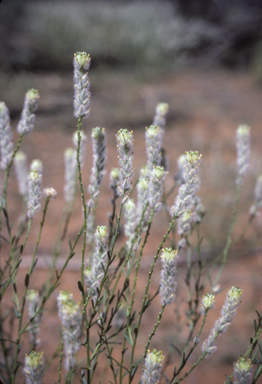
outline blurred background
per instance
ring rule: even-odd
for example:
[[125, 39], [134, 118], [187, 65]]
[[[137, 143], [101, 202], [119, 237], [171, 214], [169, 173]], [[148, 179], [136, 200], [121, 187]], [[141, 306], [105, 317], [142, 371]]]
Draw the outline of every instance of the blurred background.
[[[134, 148], [136, 175], [146, 160], [143, 130], [152, 123], [156, 105], [160, 100], [170, 105], [163, 145], [167, 153], [169, 174], [166, 180], [167, 192], [174, 184], [174, 177], [177, 171], [177, 158], [187, 150], [197, 150], [202, 153], [200, 196], [207, 212], [202, 224], [203, 254], [212, 260], [224, 247], [235, 195], [236, 165], [235, 133], [239, 124], [251, 125], [252, 145], [251, 165], [242, 191], [235, 236], [240, 233], [248, 218], [249, 209], [253, 201], [253, 192], [257, 176], [262, 172], [261, 148], [262, 144], [261, 124], [262, 120], [262, 4], [257, 0], [195, 0], [123, 1], [9, 0], [2, 0], [0, 7], [0, 100], [5, 101], [10, 111], [14, 135], [16, 139], [16, 126], [21, 112], [25, 92], [30, 88], [38, 89], [41, 97], [34, 132], [24, 138], [22, 149], [28, 155], [28, 164], [37, 157], [44, 162], [44, 186], [53, 186], [58, 192], [58, 197], [49, 213], [43, 234], [45, 241], [40, 242], [39, 255], [51, 254], [57, 226], [57, 219], [62, 213], [64, 176], [63, 154], [65, 149], [72, 145], [72, 135], [76, 128], [72, 105], [73, 93], [72, 64], [74, 51], [86, 51], [93, 57], [90, 70], [91, 92], [91, 114], [82, 126], [89, 137], [92, 127], [102, 126], [106, 127], [108, 148], [107, 174], [103, 183], [96, 225], [107, 225], [106, 211], [110, 211], [111, 192], [109, 186], [110, 167], [117, 166], [115, 135], [118, 129], [126, 128], [134, 130]], [[225, 270], [224, 286], [246, 284], [250, 300], [244, 307], [244, 312], [257, 309], [255, 294], [261, 287], [261, 277], [254, 277], [257, 272], [257, 262], [262, 250], [261, 239], [262, 221], [260, 215], [252, 224], [246, 237], [233, 247], [230, 256], [234, 260]], [[227, 364], [229, 372], [236, 358], [235, 343], [243, 350], [248, 338], [242, 344], [238, 339], [241, 330], [251, 331], [253, 313], [246, 323], [239, 323], [232, 336], [227, 355], [220, 354], [220, 365]], [[145, 251], [149, 256], [154, 252], [161, 232], [167, 227], [166, 217], [160, 213], [152, 230], [155, 235]], [[10, 214], [14, 219], [20, 211], [21, 203], [14, 174], [10, 184]], [[77, 203], [69, 229], [69, 234], [73, 239], [82, 223], [81, 204]], [[89, 138], [83, 176], [85, 185], [89, 182], [89, 171], [92, 160], [91, 140]], [[223, 370], [215, 377], [213, 363], [208, 363], [213, 383], [222, 382]], [[38, 229], [36, 224], [27, 248], [29, 253], [33, 248]], [[204, 372], [198, 377], [194, 375], [194, 384], [203, 383]], [[168, 205], [172, 206], [177, 190], [168, 199]], [[254, 272], [253, 279], [249, 274], [251, 267]], [[57, 321], [55, 304], [54, 317]]]
[[[55, 187], [63, 194], [63, 150], [72, 143], [70, 138], [76, 127], [72, 105], [73, 88], [72, 77], [72, 59], [75, 51], [85, 51], [91, 54], [92, 60], [90, 76], [92, 97], [90, 118], [85, 122], [86, 130], [98, 125], [108, 129], [108, 144], [114, 147], [116, 130], [123, 127], [134, 130], [137, 143], [138, 168], [146, 160], [143, 144], [144, 128], [152, 122], [156, 104], [160, 101], [168, 102], [170, 106], [167, 122], [167, 130], [164, 144], [169, 160], [169, 184], [176, 171], [176, 159], [186, 150], [197, 150], [203, 152], [202, 173], [202, 188], [208, 213], [204, 222], [208, 248], [219, 248], [226, 235], [224, 230], [234, 195], [236, 167], [235, 158], [235, 130], [239, 124], [249, 124], [252, 128], [252, 155], [248, 186], [243, 201], [243, 221], [252, 202], [255, 179], [262, 169], [260, 151], [261, 143], [260, 126], [262, 119], [261, 105], [262, 61], [262, 7], [260, 2], [255, 0], [216, 0], [108, 1], [49, 1], [3, 0], [0, 6], [0, 99], [8, 103], [14, 128], [20, 115], [26, 90], [33, 87], [39, 90], [41, 98], [37, 115], [36, 130], [40, 142], [46, 141], [46, 151], [41, 155], [46, 163], [46, 177], [58, 177], [54, 163], [58, 163], [60, 181]], [[24, 145], [30, 161], [39, 153], [35, 142], [37, 138], [32, 136], [33, 146], [29, 138]], [[254, 248], [256, 227], [248, 243], [249, 249]], [[48, 134], [58, 135], [57, 140], [50, 140]], [[50, 163], [50, 153], [57, 157]], [[50, 146], [55, 142], [55, 150]], [[259, 220], [256, 225], [262, 226]]]

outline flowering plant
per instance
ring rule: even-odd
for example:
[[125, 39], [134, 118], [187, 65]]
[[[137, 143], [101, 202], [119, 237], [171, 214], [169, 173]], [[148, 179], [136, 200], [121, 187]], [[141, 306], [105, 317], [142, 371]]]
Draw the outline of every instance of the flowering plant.
[[[168, 172], [162, 149], [162, 139], [164, 134], [168, 107], [167, 103], [158, 103], [152, 125], [146, 129], [145, 136], [147, 160], [141, 169], [137, 180], [134, 184], [133, 152], [134, 134], [127, 129], [120, 129], [116, 135], [119, 163], [119, 167], [111, 169], [110, 178], [112, 212], [109, 216], [108, 225], [96, 225], [96, 212], [106, 161], [106, 130], [98, 126], [92, 130], [93, 159], [87, 200], [82, 175], [87, 135], [84, 131], [83, 120], [90, 112], [90, 85], [88, 75], [91, 59], [85, 52], [77, 52], [74, 57], [74, 113], [77, 120], [77, 130], [73, 136], [73, 147], [65, 150], [65, 182], [64, 193], [65, 207], [47, 278], [40, 292], [34, 289], [31, 278], [36, 266], [38, 248], [50, 201], [58, 195], [53, 188], [42, 189], [43, 163], [37, 159], [32, 162], [28, 176], [26, 169], [26, 155], [19, 151], [24, 136], [33, 130], [39, 95], [36, 90], [29, 90], [26, 95], [24, 106], [17, 130], [20, 136], [15, 146], [12, 141], [9, 112], [4, 102], [0, 103], [0, 131], [1, 165], [5, 173], [1, 201], [1, 247], [7, 251], [7, 256], [0, 266], [1, 275], [0, 344], [2, 352], [1, 379], [4, 383], [13, 384], [19, 381], [23, 365], [26, 382], [41, 384], [44, 379], [45, 369], [58, 355], [58, 374], [56, 382], [73, 383], [78, 376], [83, 384], [107, 380], [100, 377], [97, 368], [100, 362], [111, 369], [109, 383], [137, 382], [139, 376], [141, 384], [155, 384], [161, 381], [171, 384], [179, 383], [186, 379], [204, 359], [217, 349], [216, 340], [231, 324], [240, 304], [243, 291], [233, 286], [229, 290], [219, 318], [205, 340], [203, 333], [209, 311], [214, 307], [218, 284], [229, 254], [242, 184], [249, 165], [250, 147], [250, 129], [246, 126], [240, 126], [237, 131], [237, 153], [236, 196], [226, 244], [223, 251], [210, 266], [206, 267], [201, 251], [200, 227], [205, 211], [198, 193], [200, 186], [200, 172], [202, 155], [195, 151], [189, 151], [179, 158], [179, 171], [175, 181], [178, 192], [171, 207], [167, 207], [166, 198], [165, 181]], [[185, 257], [187, 264], [186, 272], [187, 308], [186, 312], [187, 336], [179, 350], [180, 362], [175, 364], [172, 374], [169, 368], [171, 357], [178, 348], [163, 353], [155, 348], [150, 348], [167, 307], [173, 305], [179, 310], [177, 291], [178, 261]], [[227, 378], [226, 383], [231, 383], [233, 376], [236, 383], [256, 383], [262, 372], [261, 345], [262, 322], [261, 317], [257, 312], [258, 318], [255, 322], [255, 334], [246, 350], [234, 365], [232, 375]], [[57, 312], [61, 322], [61, 337], [58, 350], [48, 362], [41, 351], [41, 340], [37, 338], [43, 319], [43, 311], [48, 308], [49, 298], [57, 292]], [[145, 246], [150, 236], [152, 224], [161, 208], [165, 210], [168, 218], [168, 225], [151, 261], [142, 298], [137, 299], [137, 281]], [[8, 181], [13, 163], [16, 169], [20, 193], [23, 198], [27, 213], [16, 234], [9, 221], [8, 206]], [[78, 188], [81, 194], [83, 217], [82, 225], [72, 244], [70, 240], [68, 254], [58, 273], [57, 262], [64, 241]], [[82, 246], [78, 285], [82, 300], [76, 303], [71, 292], [65, 290], [57, 291], [64, 272], [75, 254], [76, 245], [81, 242]], [[25, 276], [24, 287], [17, 287], [17, 279], [22, 258], [35, 217], [41, 209], [41, 198], [45, 198], [39, 231], [28, 271]], [[145, 314], [159, 292], [161, 308], [153, 326], [148, 325], [148, 333], [142, 354], [137, 351]], [[253, 220], [262, 204], [261, 179], [259, 175], [255, 190], [255, 200], [250, 210], [249, 223]], [[162, 263], [157, 294], [151, 295], [152, 275], [156, 273], [158, 258]], [[117, 247], [123, 221], [126, 240], [125, 245]], [[193, 235], [196, 237], [197, 262], [192, 259]], [[21, 357], [28, 334], [30, 339], [24, 363]], [[131, 198], [135, 193], [135, 185], [137, 190], [137, 198]], [[15, 321], [14, 334], [10, 331]], [[7, 306], [11, 294], [12, 304]], [[189, 361], [198, 355], [193, 364]], [[209, 281], [203, 274], [204, 267]], [[9, 246], [4, 247], [3, 238]], [[78, 359], [82, 352], [84, 360]], [[202, 352], [197, 347], [201, 342]], [[172, 246], [165, 246], [168, 240]]]

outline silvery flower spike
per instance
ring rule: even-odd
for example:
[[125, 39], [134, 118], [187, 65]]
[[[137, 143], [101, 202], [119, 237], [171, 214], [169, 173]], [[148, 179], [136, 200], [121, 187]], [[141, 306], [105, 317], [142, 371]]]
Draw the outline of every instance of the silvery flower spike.
[[41, 206], [40, 202], [42, 194], [41, 190], [42, 174], [42, 165], [41, 161], [37, 160], [34, 160], [31, 165], [31, 169], [29, 174], [28, 177], [28, 197], [27, 210], [27, 214], [29, 218], [33, 218], [35, 213], [40, 210]]
[[25, 355], [25, 365], [24, 369], [26, 381], [27, 384], [42, 384], [42, 380], [44, 368], [44, 362], [43, 353], [39, 354], [38, 352], [34, 351], [32, 351], [29, 355]]
[[82, 311], [79, 303], [74, 303], [73, 295], [66, 291], [61, 291], [57, 299], [58, 302], [59, 316], [61, 320], [63, 328], [63, 332], [64, 348], [66, 356], [65, 363], [65, 367], [67, 370], [75, 368], [75, 354], [79, 351], [81, 344], [82, 320]]
[[174, 206], [171, 207], [171, 212], [172, 216], [176, 216], [178, 217], [182, 215], [186, 209], [190, 208], [193, 198], [194, 198], [199, 187], [199, 183], [197, 179], [200, 164], [202, 155], [199, 155], [197, 151], [190, 151], [186, 153], [186, 161], [184, 165], [184, 174], [183, 176], [185, 180], [184, 184], [180, 185], [178, 193]]
[[75, 188], [76, 178], [77, 169], [76, 158], [76, 150], [72, 148], [67, 148], [64, 153], [65, 175], [64, 196], [66, 202], [69, 203], [73, 200]]
[[91, 60], [90, 56], [85, 52], [78, 52], [74, 54], [73, 66], [74, 64], [74, 114], [76, 118], [83, 117], [88, 117], [90, 110], [89, 106], [90, 104], [90, 94], [89, 87], [90, 89], [90, 84], [88, 76], [88, 71], [90, 66]]
[[91, 194], [93, 199], [97, 198], [99, 194], [99, 190], [102, 178], [105, 173], [104, 169], [105, 163], [105, 153], [106, 147], [105, 142], [106, 138], [105, 133], [105, 128], [95, 127], [97, 128], [93, 128], [91, 136], [92, 137], [93, 157], [93, 164], [91, 169], [90, 182], [88, 189], [89, 193]]
[[133, 145], [133, 132], [126, 129], [120, 129], [116, 135], [117, 143], [117, 147], [119, 155], [118, 157], [119, 161], [120, 181], [118, 187], [119, 194], [122, 195], [130, 190], [131, 184], [131, 178], [134, 172], [133, 165], [133, 155], [132, 151]]
[[33, 129], [34, 128], [35, 116], [34, 112], [37, 110], [38, 105], [39, 95], [38, 91], [34, 89], [29, 89], [25, 95], [25, 99], [23, 108], [20, 120], [17, 127], [17, 130], [19, 134], [25, 134], [30, 133]]
[[177, 255], [177, 251], [175, 251], [171, 248], [163, 248], [161, 256], [162, 265], [160, 285], [160, 293], [161, 301], [162, 305], [169, 305], [174, 301], [177, 284], [176, 280], [177, 268], [177, 261], [178, 257]]
[[222, 308], [220, 318], [216, 321], [214, 326], [210, 333], [209, 337], [204, 341], [202, 347], [202, 351], [206, 353], [206, 354], [210, 354], [214, 352], [217, 348], [215, 345], [215, 341], [219, 334], [225, 332], [231, 323], [238, 307], [240, 303], [241, 295], [242, 297], [243, 291], [239, 288], [233, 286], [228, 292], [227, 297], [225, 303]]
[[166, 124], [166, 115], [168, 111], [169, 107], [168, 103], [161, 102], [157, 104], [154, 118], [153, 123], [154, 126], [158, 126], [162, 129], [164, 129]]
[[155, 384], [159, 383], [163, 361], [164, 357], [163, 356], [162, 351], [156, 351], [156, 349], [153, 349], [153, 351], [148, 350], [147, 353], [143, 369], [143, 373], [140, 381], [139, 384]]
[[250, 359], [248, 358], [243, 357], [239, 357], [238, 361], [234, 364], [234, 378], [235, 376], [234, 384], [249, 384], [251, 383], [252, 369], [252, 364]]
[[6, 169], [10, 163], [12, 158], [13, 152], [12, 131], [11, 132], [10, 120], [9, 111], [4, 102], [0, 102], [0, 136], [1, 158], [1, 167], [2, 169]]
[[33, 290], [28, 290], [26, 298], [28, 313], [28, 315], [29, 319], [34, 318], [31, 322], [31, 326], [30, 333], [33, 345], [37, 344], [38, 342], [36, 339], [37, 335], [39, 332], [39, 327], [41, 319], [41, 312], [39, 313], [34, 317], [34, 316], [36, 312], [38, 309], [40, 300], [39, 293], [38, 291], [31, 289]]
[[14, 159], [14, 162], [17, 180], [18, 182], [19, 192], [22, 196], [26, 196], [27, 194], [28, 187], [27, 186], [27, 171], [26, 160], [26, 156], [22, 151], [18, 151]]
[[161, 160], [161, 147], [162, 141], [163, 131], [159, 126], [151, 125], [148, 129], [147, 127], [145, 132], [146, 144], [146, 149], [148, 161], [147, 160], [147, 165], [149, 170], [153, 170], [154, 167], [159, 166], [160, 166]]
[[[237, 148], [237, 157], [238, 173], [239, 177], [241, 177], [246, 174], [247, 170], [249, 166], [250, 150], [250, 127], [246, 125], [240, 125], [237, 130], [237, 140], [236, 144]], [[240, 179], [238, 178], [237, 183]]]

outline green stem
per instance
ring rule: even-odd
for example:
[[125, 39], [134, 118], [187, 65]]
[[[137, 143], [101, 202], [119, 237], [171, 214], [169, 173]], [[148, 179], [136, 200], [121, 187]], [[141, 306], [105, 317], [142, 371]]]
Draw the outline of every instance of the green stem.
[[143, 300], [139, 316], [138, 324], [136, 328], [137, 328], [134, 338], [131, 355], [130, 364], [129, 382], [131, 383], [131, 373], [133, 368], [134, 354], [136, 344], [139, 331], [145, 307], [146, 302], [148, 297], [148, 292], [151, 280], [151, 277], [157, 260], [159, 256], [160, 250], [161, 250], [163, 245], [168, 237], [177, 218], [177, 216], [174, 216], [171, 222], [167, 231], [166, 235], [164, 235], [162, 240], [158, 248], [149, 272], [148, 279], [145, 289]]
[[158, 315], [157, 321], [151, 333], [148, 338], [148, 341], [145, 347], [144, 358], [146, 358], [147, 352], [153, 336], [154, 336], [157, 329], [159, 325], [163, 315], [163, 313], [165, 309], [166, 305], [162, 305], [161, 310]]
[[231, 247], [232, 241], [232, 236], [234, 227], [236, 220], [237, 211], [240, 197], [240, 192], [242, 183], [242, 179], [240, 178], [237, 185], [236, 196], [235, 202], [234, 204], [232, 216], [229, 231], [227, 238], [227, 241], [225, 247], [223, 251], [223, 255], [220, 267], [216, 277], [212, 285], [212, 288], [215, 287], [220, 279], [223, 270], [226, 263], [230, 247]]

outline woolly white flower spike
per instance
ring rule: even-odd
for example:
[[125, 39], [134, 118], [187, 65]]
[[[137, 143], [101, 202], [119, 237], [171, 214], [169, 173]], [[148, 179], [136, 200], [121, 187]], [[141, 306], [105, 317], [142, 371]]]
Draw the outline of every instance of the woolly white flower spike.
[[186, 162], [184, 166], [184, 174], [185, 184], [180, 185], [178, 193], [174, 206], [171, 207], [171, 215], [179, 217], [183, 214], [185, 210], [191, 208], [192, 201], [196, 194], [198, 190], [199, 186], [199, 182], [197, 178], [202, 155], [199, 155], [197, 151], [190, 151], [186, 153]]
[[243, 357], [239, 357], [238, 361], [234, 364], [234, 378], [235, 376], [234, 384], [249, 384], [251, 383], [252, 369], [252, 364], [250, 359], [248, 358]]
[[153, 349], [153, 351], [148, 350], [147, 353], [143, 369], [143, 373], [140, 382], [142, 384], [158, 384], [161, 376], [161, 368], [162, 370], [164, 355], [163, 357], [162, 351], [156, 351], [156, 349]]
[[76, 159], [76, 150], [72, 148], [68, 148], [64, 153], [65, 175], [64, 195], [65, 201], [69, 203], [73, 200], [74, 196], [76, 179], [77, 168]]
[[19, 134], [26, 134], [31, 132], [34, 128], [35, 116], [34, 112], [36, 112], [38, 105], [39, 95], [38, 90], [33, 89], [29, 89], [25, 95], [25, 99], [23, 108], [20, 120], [17, 127], [17, 130]]
[[233, 286], [228, 292], [227, 297], [225, 303], [222, 308], [220, 318], [216, 321], [214, 326], [210, 333], [209, 337], [204, 341], [202, 347], [202, 351], [210, 354], [214, 352], [217, 348], [215, 345], [215, 341], [219, 334], [225, 332], [231, 323], [238, 307], [240, 303], [240, 299], [243, 293], [243, 291], [239, 288]]
[[120, 195], [122, 195], [130, 190], [131, 186], [131, 178], [134, 172], [133, 165], [133, 155], [132, 151], [133, 145], [133, 132], [126, 129], [120, 129], [116, 135], [118, 152], [119, 154], [118, 158], [119, 160], [120, 178], [120, 182], [118, 186], [118, 190]]
[[6, 169], [10, 163], [12, 158], [13, 152], [12, 132], [11, 129], [9, 111], [4, 102], [0, 102], [0, 136], [1, 158], [1, 167], [2, 169]]
[[74, 114], [76, 118], [83, 117], [88, 117], [90, 112], [90, 107], [89, 109], [90, 101], [90, 96], [91, 94], [89, 90], [90, 88], [90, 82], [88, 76], [88, 72], [90, 65], [91, 61], [91, 57], [85, 52], [78, 52], [74, 54], [73, 66], [74, 64]]
[[26, 196], [27, 194], [28, 189], [27, 182], [27, 178], [28, 174], [27, 173], [26, 156], [22, 151], [18, 151], [14, 159], [14, 163], [19, 190], [19, 192], [22, 196]]
[[[39, 292], [35, 290], [31, 289], [33, 290], [28, 290], [26, 298], [28, 313], [28, 315], [29, 319], [34, 318], [33, 317], [38, 309], [40, 301]], [[31, 322], [31, 328], [29, 332], [31, 336], [32, 344], [35, 345], [39, 343], [36, 338], [38, 333], [39, 333], [39, 327], [42, 315], [42, 313], [38, 313]]]
[[[86, 149], [86, 145], [87, 137], [84, 132], [84, 131], [81, 130], [80, 133], [80, 137], [81, 139], [80, 144], [80, 148], [79, 159], [81, 164], [81, 168], [83, 168], [84, 164], [84, 161]], [[73, 136], [72, 140], [76, 150], [78, 146], [78, 131], [75, 131], [73, 135]]]
[[39, 354], [38, 352], [34, 351], [32, 351], [29, 355], [25, 354], [25, 365], [24, 369], [26, 381], [27, 384], [42, 384], [43, 373], [44, 369], [44, 362], [43, 353]]
[[148, 160], [147, 163], [149, 170], [153, 170], [154, 167], [160, 166], [161, 162], [161, 150], [163, 131], [159, 126], [152, 125], [148, 128], [146, 127], [145, 137], [146, 139], [146, 148]]
[[171, 248], [163, 248], [161, 256], [162, 265], [160, 285], [160, 293], [161, 301], [162, 305], [169, 305], [174, 301], [177, 284], [176, 280], [177, 270], [177, 264], [178, 254], [177, 256], [178, 251], [175, 251]]
[[87, 267], [84, 273], [85, 281], [89, 292], [91, 289], [91, 295], [94, 299], [97, 295], [97, 288], [99, 288], [102, 279], [104, 275], [104, 269], [106, 266], [107, 261], [108, 243], [108, 237], [109, 235], [107, 226], [98, 226], [94, 234], [96, 245], [92, 259], [92, 263], [91, 268]]
[[[238, 176], [241, 177], [246, 174], [247, 170], [249, 166], [250, 150], [250, 127], [246, 125], [240, 125], [237, 130], [237, 140], [236, 144], [237, 148], [237, 158], [238, 172]], [[240, 179], [238, 177], [237, 181], [238, 183]]]
[[169, 107], [168, 103], [160, 102], [159, 102], [156, 107], [155, 115], [154, 117], [153, 124], [154, 126], [158, 126], [162, 129], [164, 129], [166, 124], [166, 115], [169, 109]]
[[258, 176], [255, 187], [254, 192], [254, 203], [251, 207], [250, 209], [250, 213], [252, 216], [256, 216], [257, 212], [262, 206], [262, 174]]
[[164, 171], [164, 167], [157, 166], [152, 169], [149, 184], [149, 201], [150, 205], [154, 210], [156, 212], [161, 208], [161, 204], [160, 200], [162, 196], [164, 188], [164, 181], [167, 174], [168, 173]]
[[32, 169], [29, 174], [28, 177], [28, 195], [27, 210], [27, 214], [28, 218], [33, 218], [36, 212], [40, 210], [41, 208], [41, 198], [42, 194], [41, 190], [42, 174], [39, 170], [35, 169]]
[[73, 295], [66, 291], [61, 291], [58, 297], [58, 308], [59, 316], [61, 320], [63, 328], [63, 332], [64, 348], [66, 356], [65, 363], [65, 367], [67, 370], [75, 368], [75, 354], [79, 351], [81, 344], [82, 315], [82, 311], [79, 303], [74, 303]]
[[126, 222], [124, 227], [125, 235], [128, 239], [126, 243], [126, 244], [129, 250], [131, 248], [132, 240], [134, 239], [136, 226], [136, 207], [133, 199], [128, 198], [124, 206], [124, 214], [125, 220]]
[[88, 189], [89, 193], [91, 194], [93, 198], [97, 198], [99, 194], [99, 190], [102, 179], [105, 173], [104, 169], [105, 163], [106, 139], [105, 132], [104, 128], [97, 127], [93, 128], [91, 136], [92, 137], [93, 155], [93, 164], [91, 169], [90, 182]]

